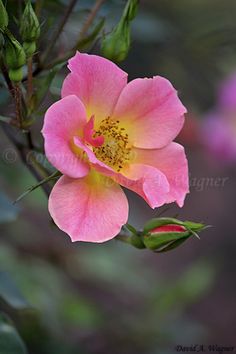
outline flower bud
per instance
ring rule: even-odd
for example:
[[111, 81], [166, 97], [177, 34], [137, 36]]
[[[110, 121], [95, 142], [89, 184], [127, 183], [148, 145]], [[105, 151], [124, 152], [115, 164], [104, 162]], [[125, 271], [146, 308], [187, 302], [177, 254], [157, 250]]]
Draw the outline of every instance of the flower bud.
[[36, 43], [34, 42], [24, 42], [23, 45], [24, 50], [28, 58], [29, 57], [31, 56], [35, 53], [36, 49]]
[[27, 55], [28, 56], [32, 56], [36, 49], [36, 42], [40, 35], [40, 27], [38, 19], [29, 0], [26, 4], [21, 20], [20, 27], [20, 34], [24, 43], [23, 42], [23, 46]]
[[22, 67], [24, 66], [26, 62], [26, 58], [24, 50], [20, 43], [16, 40], [12, 34], [7, 30], [5, 33], [5, 50], [4, 57], [9, 70], [9, 75], [11, 80], [17, 82], [22, 80], [23, 76]]
[[130, 23], [134, 18], [137, 12], [138, 0], [129, 0], [127, 3], [120, 21], [110, 34], [109, 34], [102, 40], [101, 49], [102, 55], [109, 59], [114, 61], [119, 62], [125, 59], [128, 53], [130, 46]]
[[20, 68], [16, 69], [10, 69], [8, 73], [9, 75], [10, 80], [14, 82], [18, 82], [22, 81], [23, 77], [23, 70], [21, 66]]
[[201, 231], [204, 227], [204, 225], [199, 223], [194, 223], [187, 221], [183, 222], [173, 218], [157, 218], [150, 221], [145, 225], [143, 235], [143, 241], [146, 247], [150, 249], [155, 251], [162, 252], [170, 250], [178, 246], [188, 239], [189, 237], [194, 235], [198, 237], [197, 232]]
[[0, 0], [0, 30], [4, 31], [5, 29], [8, 25], [8, 16], [5, 6], [3, 4], [2, 0]]

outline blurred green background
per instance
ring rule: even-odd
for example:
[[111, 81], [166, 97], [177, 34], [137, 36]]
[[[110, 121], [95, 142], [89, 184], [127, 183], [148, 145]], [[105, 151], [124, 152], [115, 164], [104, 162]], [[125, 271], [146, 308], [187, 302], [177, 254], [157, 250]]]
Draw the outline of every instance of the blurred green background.
[[[235, 254], [235, 202], [236, 198], [235, 165], [222, 163], [220, 159], [208, 153], [201, 142], [198, 127], [207, 111], [216, 105], [216, 91], [220, 82], [236, 68], [236, 2], [232, 0], [146, 0], [141, 2], [138, 14], [132, 25], [132, 43], [128, 58], [120, 66], [129, 73], [130, 78], [160, 75], [167, 77], [174, 85], [188, 110], [185, 129], [178, 139], [185, 147], [189, 162], [191, 191], [182, 210], [172, 205], [152, 211], [139, 197], [127, 192], [130, 203], [130, 223], [138, 227], [153, 216], [164, 215], [202, 222], [214, 226], [201, 234], [201, 241], [192, 239], [176, 250], [161, 254], [134, 249], [115, 240], [104, 244], [71, 243], [68, 237], [54, 227], [47, 211], [47, 200], [41, 190], [36, 190], [14, 207], [11, 203], [35, 181], [18, 157], [15, 149], [0, 130], [0, 271], [0, 309], [3, 314], [0, 320], [0, 353], [65, 354], [160, 354], [176, 353], [176, 345], [213, 344], [235, 346], [236, 311]], [[75, 8], [54, 51], [62, 51], [75, 41], [84, 18], [95, 1], [80, 1]], [[51, 0], [44, 2], [40, 18], [43, 34], [39, 49], [44, 49], [68, 2]], [[43, 113], [50, 103], [58, 99], [61, 83], [67, 71], [63, 69], [58, 73], [53, 81], [43, 106], [38, 114], [38, 121], [34, 134], [41, 145], [42, 139], [38, 132], [42, 125]], [[99, 21], [101, 16], [106, 17], [105, 27], [107, 31], [118, 21], [126, 1], [108, 1], [103, 4], [94, 25]], [[0, 86], [1, 115], [6, 112], [6, 91]], [[11, 15], [17, 16], [19, 2], [7, 0]], [[226, 179], [221, 185], [209, 184], [207, 179]], [[96, 42], [88, 51], [99, 54], [99, 43]], [[15, 351], [7, 352], [9, 344]]]

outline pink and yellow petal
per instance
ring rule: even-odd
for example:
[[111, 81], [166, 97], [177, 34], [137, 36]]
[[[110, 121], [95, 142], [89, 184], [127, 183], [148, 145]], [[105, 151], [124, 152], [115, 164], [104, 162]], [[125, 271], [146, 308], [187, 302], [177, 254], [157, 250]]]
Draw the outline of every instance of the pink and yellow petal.
[[117, 66], [109, 60], [99, 56], [86, 54], [77, 52], [75, 56], [69, 60], [69, 64], [68, 66], [71, 72], [64, 81], [62, 89], [62, 97], [73, 94], [79, 97], [85, 105], [88, 118], [95, 114], [95, 124], [98, 124], [102, 120], [112, 114], [115, 105], [119, 97], [121, 92], [127, 83], [127, 74]]
[[76, 179], [72, 179], [65, 176], [61, 177], [54, 187], [49, 198], [49, 211], [54, 221], [59, 228], [70, 236], [73, 241], [100, 242], [108, 241], [116, 236], [120, 231], [122, 226], [127, 222], [128, 216], [128, 202], [126, 197], [120, 186], [108, 178], [100, 175], [95, 172], [92, 172], [84, 178]]
[[147, 164], [156, 168], [163, 173], [166, 177], [169, 183], [170, 189], [166, 198], [166, 203], [175, 202], [181, 207], [183, 206], [186, 195], [189, 191], [188, 165], [184, 149], [181, 145], [173, 142], [164, 148], [152, 150], [153, 149], [140, 149], [136, 148], [134, 151], [136, 156], [135, 161], [138, 163], [143, 163]]
[[167, 202], [167, 197], [169, 190], [169, 184], [167, 179], [165, 175], [160, 171], [154, 167], [142, 164], [132, 164], [124, 171], [114, 176], [114, 178], [118, 183], [127, 188], [133, 191], [142, 197], [149, 205], [152, 208], [160, 207]]
[[168, 80], [159, 76], [150, 79], [146, 78], [142, 79], [136, 79], [132, 81], [125, 87], [120, 96], [114, 111], [112, 118], [121, 122], [128, 132], [129, 139], [136, 147], [145, 148], [162, 148], [171, 142], [179, 134], [184, 122], [184, 113], [186, 113], [186, 109], [183, 105], [178, 97], [177, 92]]
[[53, 104], [46, 112], [42, 133], [44, 137], [45, 153], [50, 163], [62, 173], [73, 178], [77, 178], [85, 176], [89, 171], [89, 164], [83, 159], [83, 155], [76, 155], [72, 148], [73, 140], [73, 136], [82, 134], [84, 125], [86, 124], [86, 114], [85, 109], [81, 101], [75, 96], [70, 95]]
[[86, 153], [91, 165], [95, 170], [104, 175], [111, 178], [118, 183], [140, 195], [152, 208], [158, 207], [166, 203], [169, 190], [169, 184], [165, 175], [160, 171], [154, 167], [142, 164], [132, 164], [124, 169], [119, 173], [113, 170], [113, 169], [97, 159], [93, 151], [86, 146], [79, 138], [74, 138], [74, 141], [78, 148], [83, 149]]

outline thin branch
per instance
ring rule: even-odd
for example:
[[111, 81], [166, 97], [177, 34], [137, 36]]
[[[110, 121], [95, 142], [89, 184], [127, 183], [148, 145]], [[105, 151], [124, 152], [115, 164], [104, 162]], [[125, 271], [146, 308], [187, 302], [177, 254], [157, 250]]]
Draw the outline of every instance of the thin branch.
[[38, 18], [39, 18], [41, 13], [43, 2], [45, 0], [36, 0], [35, 9], [35, 13], [37, 17]]
[[[27, 111], [26, 101], [25, 103], [25, 101], [21, 91], [20, 84], [16, 84], [16, 86], [14, 86], [9, 77], [7, 68], [1, 59], [0, 60], [0, 68], [2, 72], [4, 78], [10, 94], [12, 97], [14, 101], [16, 109], [17, 114], [16, 115], [16, 120], [12, 119], [11, 124], [17, 126], [17, 124], [20, 125], [19, 122], [19, 113], [21, 118], [22, 118], [22, 107], [25, 112]], [[23, 104], [23, 108], [22, 106]]]
[[94, 6], [91, 10], [89, 15], [82, 28], [80, 34], [80, 38], [83, 38], [86, 34], [91, 25], [99, 10], [102, 5], [106, 0], [97, 0]]
[[52, 37], [51, 41], [45, 53], [44, 57], [43, 62], [46, 62], [47, 59], [50, 54], [50, 53], [58, 39], [60, 35], [63, 30], [66, 23], [73, 9], [76, 4], [77, 0], [71, 0], [69, 5], [59, 26]]

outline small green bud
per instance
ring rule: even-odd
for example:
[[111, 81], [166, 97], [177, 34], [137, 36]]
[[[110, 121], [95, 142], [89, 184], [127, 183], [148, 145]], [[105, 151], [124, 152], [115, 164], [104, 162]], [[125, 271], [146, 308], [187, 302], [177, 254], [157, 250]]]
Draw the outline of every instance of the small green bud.
[[21, 20], [20, 25], [20, 34], [24, 43], [25, 53], [26, 51], [27, 56], [32, 56], [36, 49], [36, 45], [35, 43], [38, 39], [40, 35], [40, 25], [37, 17], [31, 4], [31, 1], [29, 0], [26, 4]]
[[14, 82], [18, 82], [22, 81], [23, 77], [23, 70], [21, 66], [20, 68], [16, 69], [10, 69], [8, 73], [9, 75], [10, 80]]
[[24, 42], [23, 45], [24, 50], [28, 58], [29, 57], [31, 56], [35, 53], [36, 49], [36, 43], [34, 42]]
[[10, 31], [6, 30], [5, 33], [5, 51], [4, 56], [6, 64], [8, 67], [9, 71], [12, 71], [11, 76], [13, 81], [22, 81], [18, 79], [21, 77], [19, 68], [20, 69], [24, 66], [26, 62], [26, 58], [24, 50], [20, 43], [19, 43], [11, 33]]
[[0, 30], [4, 31], [5, 29], [8, 25], [8, 16], [5, 6], [3, 4], [2, 0], [0, 0]]
[[102, 55], [109, 59], [114, 61], [119, 62], [124, 60], [128, 54], [130, 46], [130, 25], [131, 21], [135, 18], [137, 12], [138, 4], [138, 0], [129, 0], [127, 3], [120, 21], [110, 34], [109, 34], [102, 40], [101, 49]]
[[130, 38], [129, 27], [126, 22], [121, 24], [121, 22], [112, 32], [103, 39], [101, 47], [101, 52], [103, 56], [111, 60], [116, 62], [120, 62], [124, 60], [127, 56], [130, 46]]

